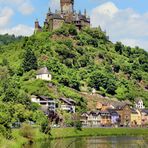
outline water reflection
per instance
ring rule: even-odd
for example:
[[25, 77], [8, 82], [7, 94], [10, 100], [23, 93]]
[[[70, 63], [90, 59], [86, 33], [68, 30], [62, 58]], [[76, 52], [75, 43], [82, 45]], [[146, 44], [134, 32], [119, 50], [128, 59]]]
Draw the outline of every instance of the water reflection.
[[146, 137], [136, 137], [126, 136], [122, 136], [120, 137], [90, 137], [84, 138], [86, 137], [80, 138], [74, 138], [62, 139], [40, 142], [38, 142], [32, 145], [26, 145], [25, 148], [148, 148], [148, 138]]

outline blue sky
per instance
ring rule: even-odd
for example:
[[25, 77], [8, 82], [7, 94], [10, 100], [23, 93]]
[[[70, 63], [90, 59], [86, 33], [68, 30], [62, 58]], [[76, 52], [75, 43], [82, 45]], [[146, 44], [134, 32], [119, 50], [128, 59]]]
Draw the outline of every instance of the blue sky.
[[[86, 8], [91, 18], [91, 22], [92, 26], [96, 26], [101, 25], [102, 29], [107, 31], [107, 33], [110, 37], [111, 40], [115, 42], [115, 41], [119, 40], [128, 45], [134, 46], [138, 45], [148, 50], [148, 10], [147, 8], [148, 4], [148, 0], [91, 0], [75, 0], [75, 8], [78, 12], [78, 10], [84, 11], [84, 8]], [[58, 9], [59, 4], [59, 0], [42, 0], [44, 1], [38, 0], [0, 0], [0, 34], [3, 34], [7, 32], [11, 34], [13, 33], [17, 35], [29, 35], [33, 32], [34, 22], [37, 18], [42, 23], [45, 17], [47, 11], [50, 5], [53, 10], [57, 8]]]

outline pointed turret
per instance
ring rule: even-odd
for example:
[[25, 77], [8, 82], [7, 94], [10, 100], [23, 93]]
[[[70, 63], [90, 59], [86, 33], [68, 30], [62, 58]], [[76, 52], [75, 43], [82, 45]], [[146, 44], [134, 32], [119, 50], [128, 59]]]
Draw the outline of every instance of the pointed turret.
[[40, 33], [42, 30], [42, 29], [40, 25], [39, 24], [38, 18], [37, 20], [36, 18], [35, 25], [35, 33], [39, 31]]
[[87, 12], [85, 8], [84, 11], [84, 16], [87, 17]]
[[81, 10], [79, 10], [79, 15], [81, 15]]
[[48, 13], [51, 13], [51, 10], [49, 6]]
[[38, 19], [36, 19], [35, 24], [35, 28], [38, 28], [39, 27], [39, 23]]

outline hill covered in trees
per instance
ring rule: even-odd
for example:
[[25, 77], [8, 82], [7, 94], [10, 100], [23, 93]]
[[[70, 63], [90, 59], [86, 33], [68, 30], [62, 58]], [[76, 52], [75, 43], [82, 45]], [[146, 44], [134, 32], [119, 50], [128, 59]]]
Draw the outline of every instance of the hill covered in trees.
[[[129, 100], [133, 102], [135, 98], [140, 97], [144, 100], [145, 105], [148, 106], [148, 53], [142, 49], [138, 47], [133, 48], [125, 46], [122, 43], [118, 42], [114, 44], [110, 41], [104, 32], [99, 28], [86, 28], [78, 32], [74, 25], [63, 25], [63, 27], [55, 31], [51, 32], [46, 31], [33, 35], [30, 37], [25, 37], [16, 42], [5, 43], [7, 39], [1, 37], [4, 44], [0, 44], [0, 106], [6, 106], [4, 110], [0, 111], [0, 116], [3, 116], [3, 120], [0, 123], [4, 125], [3, 129], [4, 131], [4, 127], [10, 127], [10, 123], [20, 120], [22, 122], [28, 119], [38, 123], [42, 125], [42, 121], [46, 121], [46, 117], [42, 120], [38, 120], [39, 111], [37, 111], [37, 106], [31, 103], [29, 98], [31, 94], [38, 95], [47, 95], [56, 99], [62, 96], [70, 97], [76, 100], [78, 104], [77, 111], [82, 112], [87, 109], [87, 102], [84, 96], [83, 98], [80, 92], [85, 92], [89, 94], [92, 92], [93, 88], [95, 88], [98, 94], [112, 98], [116, 98], [119, 100]], [[52, 87], [48, 86], [48, 82], [36, 79], [36, 69], [47, 66], [53, 77], [52, 82]], [[27, 110], [26, 114], [20, 114], [20, 109], [22, 113]], [[6, 115], [7, 111], [10, 113]]]
[[22, 38], [24, 37], [20, 36], [16, 37], [14, 35], [10, 35], [6, 34], [4, 35], [0, 35], [0, 45], [6, 45], [16, 41], [18, 41]]
[[[30, 70], [35, 70], [40, 67], [47, 66], [49, 70], [53, 76], [53, 81], [61, 85], [72, 88], [79, 91], [85, 91], [89, 92], [94, 88], [102, 95], [112, 96], [116, 97], [121, 100], [124, 99], [134, 100], [135, 97], [141, 97], [146, 99], [148, 95], [147, 89], [148, 85], [148, 53], [142, 49], [138, 47], [133, 48], [124, 46], [122, 43], [118, 42], [114, 44], [108, 40], [108, 38], [104, 32], [102, 32], [100, 28], [90, 29], [88, 28], [78, 32], [74, 26], [70, 25], [64, 25], [62, 28], [53, 32], [45, 32], [39, 33], [30, 37], [26, 37], [19, 42], [10, 44], [6, 46], [1, 46], [0, 53], [1, 51], [0, 59], [1, 65], [7, 69], [11, 69], [11, 76], [17, 76], [20, 78], [28, 74]], [[34, 56], [36, 62], [35, 64], [31, 58], [31, 56]], [[25, 65], [26, 62], [30, 62], [31, 66]], [[27, 58], [25, 62], [25, 53]]]

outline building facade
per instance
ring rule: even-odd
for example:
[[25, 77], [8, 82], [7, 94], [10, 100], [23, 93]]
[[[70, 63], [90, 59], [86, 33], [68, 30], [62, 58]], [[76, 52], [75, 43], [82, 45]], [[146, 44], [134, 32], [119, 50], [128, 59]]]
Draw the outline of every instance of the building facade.
[[145, 107], [142, 99], [141, 98], [137, 98], [136, 100], [135, 98], [135, 107], [138, 109], [144, 109]]
[[59, 101], [59, 106], [60, 110], [66, 111], [70, 113], [75, 113], [76, 111], [75, 107], [76, 109], [76, 103], [73, 99], [69, 98], [60, 98]]
[[135, 109], [131, 109], [131, 125], [132, 127], [141, 126], [142, 117], [140, 111]]
[[81, 121], [83, 127], [100, 127], [101, 125], [101, 116], [100, 111], [92, 111], [84, 113], [81, 115], [81, 117], [80, 121]]
[[47, 68], [48, 67], [44, 67], [42, 68], [38, 70], [37, 69], [36, 79], [40, 79], [48, 81], [51, 81], [52, 80], [52, 76], [49, 72]]
[[130, 105], [126, 104], [122, 106], [118, 106], [116, 109], [117, 113], [118, 111], [120, 121], [120, 125], [123, 126], [130, 126], [131, 122], [131, 110]]
[[119, 115], [115, 109], [108, 109], [108, 111], [110, 114], [111, 121], [111, 125], [118, 125], [120, 123], [120, 119]]
[[53, 99], [46, 96], [38, 96], [32, 95], [31, 97], [31, 101], [40, 105], [41, 107], [40, 108], [43, 112], [47, 114], [51, 111], [55, 112], [56, 110], [56, 101]]
[[50, 7], [49, 9], [47, 15], [46, 13], [46, 18], [44, 22], [44, 26], [42, 28], [39, 24], [38, 20], [35, 21], [35, 33], [43, 31], [45, 28], [47, 31], [51, 31], [59, 28], [64, 24], [62, 23], [74, 24], [79, 30], [86, 26], [90, 26], [90, 19], [87, 15], [86, 11], [85, 9], [83, 14], [80, 12], [77, 13], [74, 9], [74, 0], [60, 0], [60, 7], [61, 7], [59, 11], [51, 12]]
[[101, 126], [111, 126], [111, 116], [108, 110], [105, 110], [100, 112], [101, 118]]
[[148, 109], [144, 109], [142, 110], [141, 111], [141, 125], [143, 126], [147, 126], [148, 124]]

